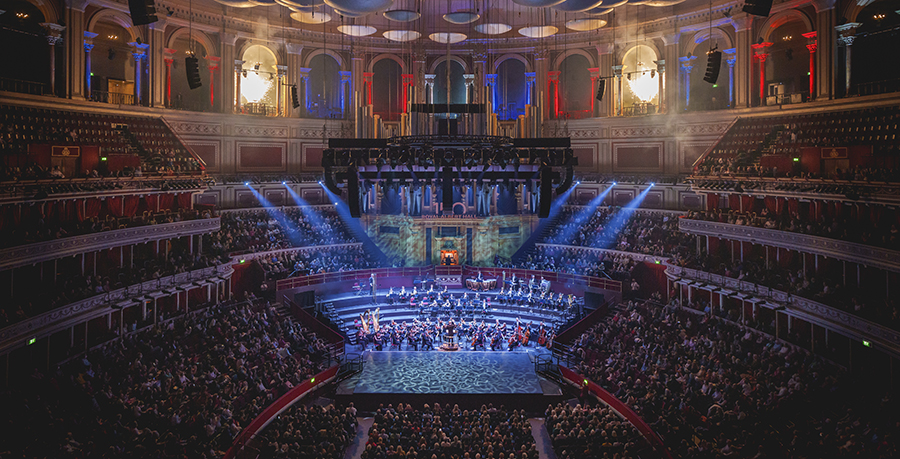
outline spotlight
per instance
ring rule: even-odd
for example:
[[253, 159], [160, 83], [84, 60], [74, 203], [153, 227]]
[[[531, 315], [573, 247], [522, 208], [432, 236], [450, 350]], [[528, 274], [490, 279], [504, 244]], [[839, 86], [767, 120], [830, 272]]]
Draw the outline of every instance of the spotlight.
[[250, 186], [250, 182], [245, 182], [244, 185], [246, 186]]
[[616, 186], [617, 184], [617, 182], [613, 181], [612, 184], [612, 186]]
[[654, 181], [653, 183], [652, 181], [650, 184], [651, 187], [655, 185]]
[[282, 181], [281, 183], [282, 185], [286, 185], [286, 181]]

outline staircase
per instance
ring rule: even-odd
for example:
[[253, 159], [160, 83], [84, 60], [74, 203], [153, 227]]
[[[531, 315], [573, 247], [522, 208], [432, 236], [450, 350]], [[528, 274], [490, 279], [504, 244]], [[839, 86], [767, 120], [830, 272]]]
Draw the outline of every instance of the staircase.
[[148, 154], [136, 137], [129, 129], [127, 125], [123, 124], [118, 124], [114, 129], [120, 138], [126, 142], [128, 152], [139, 155], [143, 161], [147, 159]]

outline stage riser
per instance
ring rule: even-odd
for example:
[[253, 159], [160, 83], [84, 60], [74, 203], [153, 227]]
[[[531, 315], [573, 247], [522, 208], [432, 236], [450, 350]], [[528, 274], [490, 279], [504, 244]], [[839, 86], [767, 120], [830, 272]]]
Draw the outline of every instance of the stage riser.
[[435, 402], [440, 403], [442, 407], [457, 405], [463, 410], [469, 410], [478, 409], [483, 405], [493, 404], [494, 407], [499, 409], [502, 404], [507, 410], [522, 409], [529, 413], [543, 413], [549, 405], [555, 405], [566, 400], [567, 396], [535, 394], [392, 394], [373, 394], [335, 395], [335, 402], [344, 406], [352, 402], [359, 411], [374, 411], [382, 406], [386, 407], [390, 404], [396, 407], [401, 403], [411, 403], [415, 409], [422, 410], [425, 404], [433, 405]]

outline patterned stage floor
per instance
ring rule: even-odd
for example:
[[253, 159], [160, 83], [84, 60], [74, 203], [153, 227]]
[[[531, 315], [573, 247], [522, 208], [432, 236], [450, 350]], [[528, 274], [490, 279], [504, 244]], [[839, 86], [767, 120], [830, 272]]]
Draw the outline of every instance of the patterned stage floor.
[[516, 352], [443, 352], [437, 351], [421, 352], [385, 351], [368, 353], [363, 371], [353, 392], [359, 394], [542, 394], [542, 389], [528, 353]]

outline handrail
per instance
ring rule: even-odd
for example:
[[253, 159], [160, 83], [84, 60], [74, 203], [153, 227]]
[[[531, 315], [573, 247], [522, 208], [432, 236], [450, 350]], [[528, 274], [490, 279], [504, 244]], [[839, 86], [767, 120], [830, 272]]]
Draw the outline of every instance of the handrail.
[[749, 242], [815, 254], [895, 272], [900, 272], [900, 252], [888, 249], [819, 236], [787, 231], [703, 220], [683, 218], [679, 220], [679, 230], [686, 233]]
[[650, 262], [656, 264], [660, 264], [671, 257], [665, 256], [659, 256], [634, 252], [630, 252], [584, 246], [576, 246], [560, 244], [540, 243], [536, 243], [535, 246], [563, 249], [570, 249], [578, 251], [597, 253], [607, 253], [616, 256], [625, 256], [639, 261]]
[[317, 319], [291, 300], [286, 296], [282, 294], [282, 302], [289, 307], [289, 309], [296, 319], [307, 328], [314, 332], [321, 338], [326, 340], [330, 344], [342, 351], [344, 343], [344, 337]]
[[0, 271], [114, 247], [124, 247], [134, 244], [175, 237], [203, 234], [220, 230], [220, 217], [190, 220], [178, 222], [148, 225], [86, 234], [7, 248], [0, 250]]
[[480, 270], [484, 276], [495, 276], [500, 279], [505, 272], [509, 278], [514, 274], [520, 278], [528, 278], [533, 275], [537, 278], [542, 277], [551, 282], [558, 282], [617, 292], [622, 292], [622, 282], [584, 275], [514, 268], [446, 266], [433, 266], [394, 268], [380, 268], [316, 274], [285, 279], [278, 281], [276, 290], [280, 291], [327, 283], [355, 280], [366, 280], [374, 273], [377, 279], [388, 277], [415, 277], [428, 276], [432, 277], [459, 276], [475, 276]]
[[[143, 195], [152, 194], [191, 193], [203, 192], [207, 187], [205, 183], [195, 188], [162, 190], [162, 186], [167, 182], [174, 181], [204, 180], [203, 175], [192, 175], [186, 174], [175, 176], [149, 176], [127, 177], [45, 179], [0, 182], [0, 203], [4, 204], [22, 202], [22, 198], [28, 198], [28, 203], [33, 203], [78, 198], [92, 198], [108, 196], [124, 196], [138, 194]], [[48, 197], [40, 198], [34, 197], [39, 188], [48, 187], [54, 185], [107, 186], [111, 189], [105, 189], [55, 193], [48, 193]]]
[[578, 387], [582, 387], [586, 385], [589, 392], [596, 396], [618, 414], [625, 419], [636, 428], [641, 435], [647, 440], [657, 453], [657, 457], [667, 459], [673, 458], [661, 439], [649, 425], [629, 407], [605, 390], [599, 385], [576, 373], [572, 370], [559, 364], [559, 369], [563, 379]]
[[729, 132], [734, 125], [742, 118], [737, 116], [728, 126], [726, 129], [724, 129], [717, 139], [708, 147], [706, 151], [697, 158], [691, 166], [692, 170], [698, 167], [706, 158], [717, 146]]
[[554, 348], [558, 345], [562, 346], [567, 344], [576, 337], [579, 336], [595, 324], [609, 312], [610, 300], [606, 300], [603, 304], [567, 329], [558, 334], [554, 339]]
[[318, 245], [280, 249], [261, 252], [252, 252], [242, 253], [242, 251], [235, 252], [231, 252], [232, 261], [236, 263], [244, 262], [248, 260], [254, 260], [267, 257], [307, 251], [317, 251], [325, 249], [344, 248], [349, 248], [362, 246], [362, 243], [356, 243], [349, 243], [326, 245]]
[[741, 299], [746, 300], [755, 298], [760, 300], [757, 304], [772, 309], [778, 308], [782, 312], [839, 333], [852, 339], [869, 341], [872, 345], [900, 357], [900, 332], [833, 307], [821, 303], [757, 284], [689, 268], [668, 264], [664, 274], [671, 280], [692, 282], [697, 281], [723, 287], [723, 294], [733, 295], [742, 294]]
[[107, 314], [115, 310], [112, 305], [128, 299], [142, 296], [148, 293], [168, 288], [176, 288], [187, 283], [219, 277], [228, 277], [234, 272], [230, 262], [220, 265], [181, 273], [128, 286], [120, 289], [90, 297], [47, 312], [9, 326], [0, 330], [0, 355], [26, 345], [27, 340], [34, 338], [39, 339], [62, 330]]
[[229, 450], [224, 454], [224, 459], [233, 459], [239, 454], [243, 447], [253, 440], [260, 431], [264, 429], [283, 412], [292, 406], [307, 394], [319, 386], [333, 380], [336, 376], [340, 365], [335, 365], [319, 373], [312, 378], [294, 387], [265, 409], [238, 434]]

